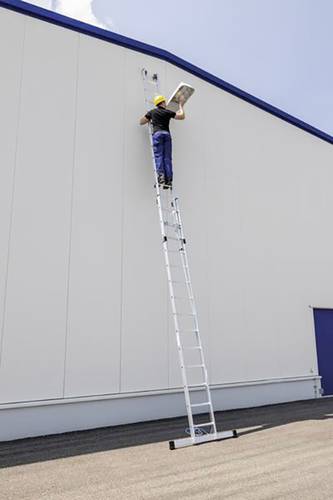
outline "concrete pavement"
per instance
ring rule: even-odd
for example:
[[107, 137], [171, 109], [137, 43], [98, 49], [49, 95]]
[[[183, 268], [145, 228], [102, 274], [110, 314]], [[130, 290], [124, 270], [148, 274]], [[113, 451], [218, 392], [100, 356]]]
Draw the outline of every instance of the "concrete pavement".
[[169, 451], [167, 441], [182, 435], [186, 419], [174, 419], [45, 437], [0, 444], [0, 500], [46, 500], [199, 499], [262, 500], [266, 499], [333, 500], [333, 398], [317, 400], [226, 412], [217, 414], [218, 427], [226, 429], [238, 428], [240, 438], [173, 451]]

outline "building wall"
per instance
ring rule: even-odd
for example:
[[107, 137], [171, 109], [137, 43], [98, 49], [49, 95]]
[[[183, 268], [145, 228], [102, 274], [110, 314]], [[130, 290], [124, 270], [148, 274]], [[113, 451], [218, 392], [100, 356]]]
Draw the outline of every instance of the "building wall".
[[[4, 411], [39, 402], [63, 403], [75, 399], [169, 393], [181, 385], [174, 335], [170, 315], [147, 131], [137, 123], [144, 110], [141, 67], [159, 74], [163, 92], [169, 95], [181, 80], [195, 86], [196, 92], [187, 106], [186, 122], [173, 122], [175, 183], [181, 201], [191, 267], [210, 379], [214, 387], [259, 385], [252, 405], [265, 403], [260, 395], [260, 385], [283, 380], [315, 381], [318, 376], [311, 306], [333, 306], [333, 237], [330, 229], [333, 210], [333, 151], [331, 145], [164, 61], [0, 8], [0, 137], [0, 324], [0, 402]], [[232, 407], [243, 406], [244, 392], [232, 399]], [[292, 398], [304, 397], [304, 390], [296, 386]], [[312, 381], [306, 394], [313, 398]], [[218, 407], [226, 407], [222, 397]], [[283, 400], [283, 387], [278, 399]]]

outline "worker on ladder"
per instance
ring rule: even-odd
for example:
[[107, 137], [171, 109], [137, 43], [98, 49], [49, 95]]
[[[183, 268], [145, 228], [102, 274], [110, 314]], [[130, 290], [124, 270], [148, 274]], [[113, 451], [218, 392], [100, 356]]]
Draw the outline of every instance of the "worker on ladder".
[[147, 112], [140, 120], [140, 125], [144, 125], [150, 123], [152, 124], [152, 133], [155, 162], [159, 185], [163, 185], [163, 189], [172, 188], [173, 173], [172, 162], [172, 141], [169, 126], [170, 120], [173, 118], [177, 120], [185, 120], [185, 115], [183, 107], [184, 100], [182, 96], [179, 100], [179, 108], [177, 112], [166, 109], [166, 98], [160, 94], [154, 98], [155, 108]]

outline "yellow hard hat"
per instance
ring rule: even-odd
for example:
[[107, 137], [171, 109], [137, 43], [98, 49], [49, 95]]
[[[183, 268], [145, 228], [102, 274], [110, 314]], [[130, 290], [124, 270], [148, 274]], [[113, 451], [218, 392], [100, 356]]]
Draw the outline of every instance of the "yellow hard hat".
[[154, 105], [157, 106], [164, 101], [166, 101], [166, 100], [165, 96], [161, 95], [159, 95], [154, 97]]

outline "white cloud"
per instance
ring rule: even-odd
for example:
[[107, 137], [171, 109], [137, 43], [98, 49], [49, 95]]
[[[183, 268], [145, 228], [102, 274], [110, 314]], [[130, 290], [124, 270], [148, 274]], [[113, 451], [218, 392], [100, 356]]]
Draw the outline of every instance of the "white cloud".
[[93, 0], [57, 0], [55, 7], [56, 12], [79, 20], [105, 29], [111, 29], [111, 20], [108, 20], [108, 25], [104, 24], [97, 19], [93, 12], [92, 6]]
[[52, 0], [30, 0], [29, 4], [30, 3], [47, 9], [52, 9]]

